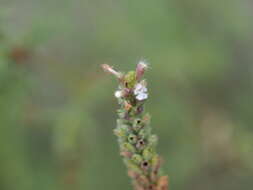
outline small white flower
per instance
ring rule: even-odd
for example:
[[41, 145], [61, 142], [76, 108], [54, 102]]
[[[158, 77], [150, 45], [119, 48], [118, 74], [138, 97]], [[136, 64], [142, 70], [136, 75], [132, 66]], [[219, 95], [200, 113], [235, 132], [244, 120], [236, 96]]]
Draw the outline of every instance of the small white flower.
[[115, 95], [116, 98], [121, 98], [123, 94], [121, 90], [117, 90], [114, 95]]
[[147, 99], [148, 97], [147, 89], [145, 85], [144, 86], [144, 82], [136, 84], [134, 91], [135, 96], [136, 94], [136, 99], [141, 101]]

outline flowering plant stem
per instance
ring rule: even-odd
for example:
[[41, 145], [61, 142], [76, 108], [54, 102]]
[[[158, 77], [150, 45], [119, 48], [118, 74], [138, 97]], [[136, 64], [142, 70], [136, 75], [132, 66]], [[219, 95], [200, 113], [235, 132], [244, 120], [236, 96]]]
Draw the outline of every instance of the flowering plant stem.
[[103, 64], [102, 67], [105, 71], [115, 76], [119, 82], [119, 89], [114, 93], [120, 105], [118, 112], [117, 126], [114, 132], [118, 139], [120, 149], [120, 153], [128, 169], [128, 174], [132, 181], [135, 190], [168, 190], [168, 177], [162, 175], [160, 169], [161, 163], [161, 159], [156, 152], [157, 136], [151, 133], [150, 120], [149, 114], [144, 114], [144, 104], [148, 97], [147, 86], [146, 81], [141, 79], [144, 73], [148, 68], [147, 64], [143, 61], [140, 61], [137, 65], [136, 70], [124, 74], [115, 70], [110, 65]]

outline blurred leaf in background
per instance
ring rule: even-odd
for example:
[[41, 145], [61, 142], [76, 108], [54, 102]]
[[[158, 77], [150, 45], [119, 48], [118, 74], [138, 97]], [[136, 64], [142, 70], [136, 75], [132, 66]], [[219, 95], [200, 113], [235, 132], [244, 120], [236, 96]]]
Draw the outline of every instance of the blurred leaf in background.
[[0, 190], [43, 190], [120, 189], [124, 190], [131, 189], [124, 166], [119, 156], [116, 140], [112, 133], [115, 124], [117, 103], [111, 92], [116, 88], [116, 83], [106, 77], [100, 69], [100, 64], [107, 63], [123, 70], [131, 70], [142, 57], [152, 64], [147, 76], [151, 97], [146, 108], [151, 112], [153, 128], [160, 138], [159, 149], [165, 160], [165, 171], [170, 177], [170, 188], [176, 190], [186, 189], [193, 190], [235, 190], [240, 189], [251, 190], [253, 185], [253, 132], [252, 128], [253, 86], [253, 41], [252, 2], [248, 0], [213, 1], [209, 0], [193, 0], [121, 1], [77, 0], [69, 1], [63, 0], [45, 1], [27, 0], [1, 0], [0, 5], [0, 122]]

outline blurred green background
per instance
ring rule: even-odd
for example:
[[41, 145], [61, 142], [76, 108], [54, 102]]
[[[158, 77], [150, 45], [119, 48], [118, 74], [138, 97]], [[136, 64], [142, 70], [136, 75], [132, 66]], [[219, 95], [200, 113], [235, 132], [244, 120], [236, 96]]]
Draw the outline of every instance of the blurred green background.
[[125, 71], [135, 68], [136, 63], [143, 57], [152, 65], [146, 76], [149, 82], [150, 97], [146, 107], [151, 114], [154, 131], [159, 137], [159, 151], [165, 159], [164, 170], [170, 176], [170, 189], [177, 190], [253, 190], [253, 100], [253, 4], [251, 0], [232, 0], [228, 1], [204, 0], [85, 0], [0, 0], [0, 183], [0, 190], [128, 190], [132, 189], [123, 164], [119, 155], [116, 139], [112, 132], [115, 125], [117, 102], [113, 95], [118, 83], [114, 79], [101, 71], [100, 64], [107, 63], [118, 69]]

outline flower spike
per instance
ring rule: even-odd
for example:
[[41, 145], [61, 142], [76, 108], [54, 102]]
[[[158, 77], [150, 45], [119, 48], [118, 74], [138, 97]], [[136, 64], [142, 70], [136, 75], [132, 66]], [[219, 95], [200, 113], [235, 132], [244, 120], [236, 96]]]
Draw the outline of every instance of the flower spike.
[[152, 134], [150, 124], [150, 115], [144, 113], [144, 104], [148, 97], [147, 81], [141, 79], [148, 68], [147, 63], [141, 60], [137, 65], [137, 66], [135, 71], [131, 71], [124, 75], [116, 71], [110, 65], [103, 64], [102, 67], [105, 71], [114, 75], [119, 79], [119, 87], [114, 96], [117, 98], [121, 108], [118, 111], [117, 127], [114, 129], [114, 133], [118, 138], [120, 153], [128, 169], [128, 175], [132, 180], [135, 190], [168, 190], [168, 177], [162, 175], [160, 168], [161, 166], [161, 159], [156, 152], [157, 136]]

